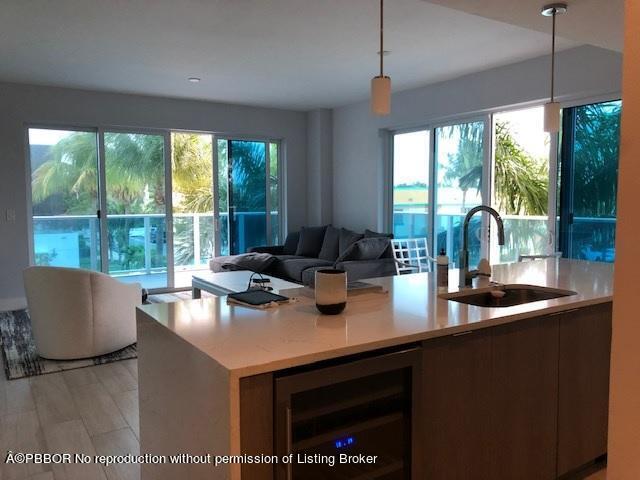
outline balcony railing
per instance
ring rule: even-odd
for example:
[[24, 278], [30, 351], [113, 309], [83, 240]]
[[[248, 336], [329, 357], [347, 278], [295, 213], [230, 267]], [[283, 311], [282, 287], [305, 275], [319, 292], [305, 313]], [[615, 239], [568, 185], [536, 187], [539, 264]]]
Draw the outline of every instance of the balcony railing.
[[[111, 215], [107, 216], [108, 248], [107, 257], [109, 272], [114, 276], [162, 273], [167, 271], [166, 214], [127, 214], [123, 215]], [[101, 270], [100, 239], [99, 219], [92, 215], [66, 215], [62, 216], [33, 216], [35, 263], [40, 265], [65, 266]], [[199, 268], [206, 265], [214, 253], [214, 216], [210, 213], [174, 213], [173, 217], [174, 231], [174, 265], [177, 270]], [[264, 235], [265, 219], [264, 212], [236, 212], [237, 237], [236, 241], [238, 251], [244, 251], [250, 246], [269, 243]], [[219, 215], [220, 229], [220, 252], [224, 255], [229, 253], [228, 215], [225, 211]], [[277, 232], [278, 212], [271, 212], [271, 224]]]
[[[108, 247], [107, 258], [109, 272], [116, 276], [153, 274], [167, 272], [166, 216], [162, 214], [128, 214], [107, 216]], [[62, 216], [33, 216], [35, 256], [35, 263], [39, 265], [65, 266], [101, 270], [99, 219], [92, 215], [66, 215]], [[174, 266], [177, 271], [205, 267], [214, 252], [214, 234], [213, 215], [209, 213], [177, 213], [173, 215], [174, 231]], [[616, 218], [575, 217], [572, 229], [571, 257], [595, 261], [613, 261], [615, 255], [614, 244]], [[503, 215], [505, 223], [506, 245], [492, 253], [499, 254], [500, 262], [516, 261], [518, 254], [535, 254], [547, 252], [548, 239], [548, 217]], [[438, 215], [437, 228], [437, 244], [432, 253], [444, 248], [455, 265], [460, 248], [463, 214]], [[264, 212], [244, 212], [236, 214], [238, 251], [245, 251], [248, 246], [268, 243], [264, 237]], [[423, 212], [395, 211], [394, 216], [394, 232], [397, 238], [428, 237], [428, 214]], [[480, 216], [472, 221], [470, 240], [470, 262], [478, 262], [480, 253]], [[220, 213], [220, 252], [224, 255], [229, 253], [228, 217], [226, 213]], [[278, 225], [278, 212], [272, 212], [271, 225]]]
[[[505, 247], [494, 247], [492, 259], [499, 254], [499, 263], [515, 262], [519, 254], [539, 254], [547, 252], [549, 239], [548, 220], [547, 216], [503, 215], [505, 227]], [[574, 217], [571, 234], [570, 245], [572, 258], [576, 258], [594, 261], [612, 262], [615, 255], [614, 245], [616, 218], [588, 217]], [[453, 263], [457, 263], [459, 251], [461, 247], [461, 228], [465, 214], [437, 215], [436, 230], [437, 245], [432, 254], [444, 248]], [[428, 234], [429, 224], [428, 213], [396, 210], [393, 217], [394, 235], [398, 238], [427, 237], [431, 243], [432, 237]], [[480, 217], [476, 216], [472, 221], [470, 227], [470, 263], [478, 262], [480, 253]]]

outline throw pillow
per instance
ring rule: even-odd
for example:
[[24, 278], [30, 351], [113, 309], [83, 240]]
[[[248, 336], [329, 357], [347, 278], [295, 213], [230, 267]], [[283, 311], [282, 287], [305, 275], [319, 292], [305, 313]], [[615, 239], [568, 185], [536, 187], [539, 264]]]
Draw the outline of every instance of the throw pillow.
[[363, 238], [365, 236], [363, 235], [344, 228], [341, 228], [339, 238], [339, 256], [343, 255], [347, 248], [357, 241]]
[[343, 254], [339, 256], [335, 263], [338, 263], [344, 261], [357, 261], [376, 260], [380, 258], [389, 246], [389, 239], [385, 237], [372, 237], [368, 238], [364, 238], [352, 244]]
[[295, 254], [299, 256], [318, 258], [318, 255], [322, 246], [327, 226], [319, 226], [315, 227], [302, 227], [300, 233], [300, 237]]
[[295, 255], [299, 241], [299, 237], [300, 233], [298, 232], [292, 232], [287, 235], [284, 245], [283, 250], [283, 254], [288, 255]]
[[[387, 233], [377, 232], [367, 229], [365, 231], [365, 238], [378, 238], [383, 237], [381, 238], [393, 239], [394, 237], [393, 233]], [[393, 248], [390, 241], [387, 248], [380, 257], [387, 258], [393, 258]]]
[[340, 230], [332, 226], [328, 226], [325, 234], [321, 249], [319, 253], [318, 258], [329, 261], [334, 261], [338, 258], [339, 254], [339, 246]]

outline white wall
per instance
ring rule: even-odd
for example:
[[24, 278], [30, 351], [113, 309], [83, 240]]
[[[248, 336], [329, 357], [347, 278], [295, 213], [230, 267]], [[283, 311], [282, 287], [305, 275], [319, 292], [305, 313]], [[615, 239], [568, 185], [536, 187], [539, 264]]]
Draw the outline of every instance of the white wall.
[[[23, 298], [22, 271], [29, 263], [28, 240], [27, 181], [24, 125], [33, 123], [56, 125], [141, 127], [211, 131], [242, 135], [258, 135], [284, 140], [286, 159], [287, 216], [289, 230], [306, 224], [306, 155], [307, 113], [206, 102], [76, 90], [0, 83], [0, 310], [17, 307]], [[8, 223], [5, 214], [7, 209], [16, 210], [15, 223]]]
[[611, 373], [609, 438], [607, 478], [611, 480], [635, 480], [640, 478], [640, 351], [637, 346], [640, 339], [640, 324], [638, 312], [638, 272], [640, 265], [640, 217], [637, 210], [640, 203], [640, 139], [637, 132], [640, 127], [640, 37], [637, 32], [637, 26], [640, 19], [640, 3], [634, 0], [627, 0], [625, 20], [626, 28], [624, 56], [623, 106], [617, 206], [618, 212], [616, 243], [616, 252]]
[[[457, 79], [394, 94], [392, 100], [392, 114], [386, 117], [377, 118], [370, 114], [368, 101], [335, 109], [333, 117], [334, 132], [333, 169], [333, 224], [361, 230], [365, 228], [383, 229], [384, 184], [385, 180], [381, 129], [393, 129], [424, 125], [433, 122], [508, 106], [548, 101], [549, 77], [549, 57], [541, 57], [534, 59], [466, 76]], [[615, 52], [588, 46], [561, 52], [557, 59], [557, 90], [559, 99], [565, 101], [619, 93], [621, 83], [621, 55]]]
[[318, 225], [331, 223], [332, 219], [333, 177], [332, 155], [333, 143], [332, 137], [333, 133], [332, 116], [332, 111], [327, 109], [310, 111], [308, 115], [307, 150], [308, 167], [307, 176], [307, 219], [310, 225]]

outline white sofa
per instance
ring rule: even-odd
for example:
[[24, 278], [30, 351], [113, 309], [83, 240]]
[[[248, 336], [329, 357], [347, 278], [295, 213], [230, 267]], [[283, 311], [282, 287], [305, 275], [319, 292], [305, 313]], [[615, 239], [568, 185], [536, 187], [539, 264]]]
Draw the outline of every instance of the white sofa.
[[137, 284], [127, 284], [120, 282], [105, 274], [81, 269], [36, 266], [27, 268], [24, 272], [24, 282], [34, 338], [38, 354], [44, 358], [64, 360], [92, 357], [116, 351], [136, 342], [136, 327], [135, 312], [136, 306], [141, 304], [141, 286]]

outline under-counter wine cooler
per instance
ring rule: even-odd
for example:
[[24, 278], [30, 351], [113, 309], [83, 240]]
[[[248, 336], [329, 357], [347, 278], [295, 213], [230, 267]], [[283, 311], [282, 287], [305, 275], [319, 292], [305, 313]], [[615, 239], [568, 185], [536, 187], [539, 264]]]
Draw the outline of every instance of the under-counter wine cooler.
[[276, 378], [276, 447], [278, 455], [291, 457], [293, 462], [277, 464], [276, 475], [277, 480], [348, 480], [362, 479], [403, 480], [417, 478], [417, 462], [413, 453], [416, 443], [416, 423], [419, 389], [420, 349], [413, 348], [400, 351], [387, 352], [366, 358], [357, 358], [293, 372]]

